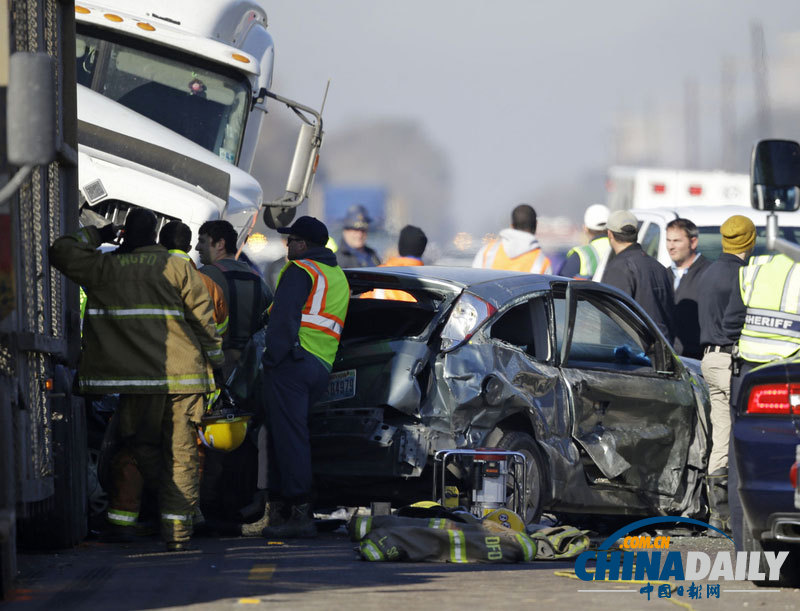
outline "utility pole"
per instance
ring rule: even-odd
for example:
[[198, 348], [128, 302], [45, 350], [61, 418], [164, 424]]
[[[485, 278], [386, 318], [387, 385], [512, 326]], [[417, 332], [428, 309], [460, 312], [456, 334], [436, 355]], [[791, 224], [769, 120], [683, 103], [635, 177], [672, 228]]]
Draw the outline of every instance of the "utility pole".
[[698, 86], [696, 80], [692, 78], [687, 78], [684, 87], [684, 125], [685, 151], [685, 164], [688, 169], [699, 169], [700, 165], [700, 146], [699, 123], [698, 100]]
[[722, 62], [722, 67], [720, 97], [721, 143], [721, 168], [726, 171], [734, 171], [736, 167], [736, 107], [735, 94], [736, 66], [733, 58], [727, 55]]
[[756, 102], [756, 117], [757, 139], [769, 137], [771, 130], [771, 112], [769, 98], [767, 63], [767, 54], [762, 22], [754, 19], [751, 23], [751, 46]]

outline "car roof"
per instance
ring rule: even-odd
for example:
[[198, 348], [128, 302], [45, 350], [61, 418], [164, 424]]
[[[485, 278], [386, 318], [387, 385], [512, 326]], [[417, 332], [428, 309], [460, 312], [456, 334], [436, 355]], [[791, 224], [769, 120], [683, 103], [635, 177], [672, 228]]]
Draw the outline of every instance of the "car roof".
[[517, 295], [533, 291], [549, 289], [552, 280], [567, 280], [556, 276], [533, 274], [503, 270], [462, 267], [428, 266], [413, 266], [411, 267], [377, 267], [344, 269], [345, 273], [350, 283], [383, 284], [388, 287], [426, 287], [450, 290], [448, 292], [459, 292], [468, 288], [470, 292], [496, 305], [502, 304]]
[[[747, 206], [727, 205], [718, 206], [684, 206], [632, 209], [631, 212], [640, 220], [646, 220], [661, 219], [667, 223], [672, 220], [681, 217], [690, 219], [698, 226], [719, 226], [732, 215], [740, 215], [748, 217], [758, 226], [766, 225], [767, 212], [755, 209]], [[800, 226], [800, 213], [785, 212], [777, 212], [780, 226]]]

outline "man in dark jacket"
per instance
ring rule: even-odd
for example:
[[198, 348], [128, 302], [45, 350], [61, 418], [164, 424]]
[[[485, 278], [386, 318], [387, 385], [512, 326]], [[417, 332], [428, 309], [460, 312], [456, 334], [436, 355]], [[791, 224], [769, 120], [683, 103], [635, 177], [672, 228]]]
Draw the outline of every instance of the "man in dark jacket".
[[615, 286], [629, 295], [638, 302], [656, 324], [668, 340], [673, 341], [673, 319], [674, 295], [671, 275], [668, 270], [655, 259], [646, 254], [637, 242], [638, 221], [632, 213], [626, 210], [619, 210], [610, 214], [607, 223], [608, 237], [615, 255], [609, 262], [603, 275], [602, 282]]
[[[265, 337], [266, 348], [262, 358], [265, 380], [265, 402], [268, 412], [268, 499], [264, 516], [257, 525], [263, 527], [264, 536], [276, 538], [315, 537], [316, 529], [310, 514], [312, 477], [310, 441], [308, 423], [310, 408], [325, 392], [340, 338], [349, 302], [349, 285], [333, 253], [326, 247], [328, 232], [324, 224], [313, 217], [302, 216], [292, 226], [277, 230], [288, 235], [288, 260], [279, 277]], [[287, 521], [281, 511], [284, 504], [290, 506]], [[242, 534], [251, 534], [256, 525], [250, 525]]]
[[343, 268], [376, 266], [380, 265], [381, 261], [376, 252], [366, 244], [368, 231], [371, 221], [364, 207], [360, 205], [354, 205], [348, 209], [342, 233], [342, 240], [336, 255], [339, 266]]
[[[745, 310], [739, 291], [739, 270], [744, 265], [755, 244], [756, 232], [753, 222], [745, 216], [735, 215], [726, 220], [721, 227], [723, 254], [702, 273], [698, 282], [702, 289], [698, 294], [698, 309], [700, 332], [700, 341], [704, 352], [701, 365], [702, 372], [709, 389], [711, 408], [712, 441], [706, 478], [710, 508], [709, 524], [723, 530], [730, 531], [730, 515], [728, 501], [728, 455], [731, 422], [730, 413], [731, 353], [739, 338], [744, 318]], [[725, 313], [737, 310], [736, 322], [725, 324]]]
[[668, 252], [672, 262], [670, 269], [674, 278], [673, 285], [675, 299], [674, 330], [676, 335], [674, 345], [678, 354], [700, 360], [703, 356], [700, 344], [700, 328], [698, 320], [698, 296], [704, 290], [700, 278], [711, 262], [697, 251], [699, 231], [693, 222], [684, 218], [677, 218], [666, 225], [666, 243]]

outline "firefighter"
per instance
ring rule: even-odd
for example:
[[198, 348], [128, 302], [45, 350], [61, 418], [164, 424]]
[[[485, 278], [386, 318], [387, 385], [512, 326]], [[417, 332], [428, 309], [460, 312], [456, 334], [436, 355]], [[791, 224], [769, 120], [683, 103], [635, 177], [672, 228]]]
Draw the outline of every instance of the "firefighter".
[[[179, 221], [172, 221], [165, 224], [159, 233], [159, 244], [167, 248], [170, 254], [177, 256], [187, 261], [196, 269], [195, 265], [188, 253], [191, 248], [192, 232], [189, 226]], [[214, 308], [214, 318], [219, 335], [223, 337], [227, 330], [229, 322], [229, 316], [228, 307], [221, 287], [206, 274], [201, 274], [200, 277], [206, 286], [211, 296]]]
[[[747, 265], [739, 270], [739, 291], [734, 290], [725, 312], [723, 327], [730, 332], [741, 328], [738, 342], [732, 355], [731, 400], [731, 411], [736, 409], [743, 378], [751, 370], [761, 364], [789, 357], [796, 354], [800, 345], [800, 265], [783, 254], [752, 257]], [[737, 550], [742, 550], [742, 508], [738, 493], [738, 473], [733, 451], [733, 443], [729, 443], [728, 484], [731, 525]]]
[[567, 254], [567, 258], [559, 273], [560, 275], [577, 279], [591, 280], [601, 262], [609, 255], [611, 248], [607, 233], [606, 227], [609, 211], [605, 205], [599, 204], [592, 204], [585, 210], [583, 227], [588, 243], [571, 249]]
[[[349, 301], [349, 285], [332, 252], [324, 246], [328, 239], [328, 231], [325, 225], [314, 217], [304, 216], [297, 219], [293, 226], [277, 230], [288, 235], [288, 261], [279, 278], [274, 302], [270, 308], [270, 319], [266, 329], [265, 350], [262, 360], [265, 377], [265, 402], [268, 412], [268, 501], [263, 519], [243, 530], [243, 534], [252, 534], [261, 527], [263, 536], [281, 538], [316, 536], [316, 530], [311, 514], [312, 469], [308, 421], [310, 408], [324, 393], [339, 343]], [[283, 521], [282, 505], [288, 506], [288, 520]]]
[[[204, 395], [214, 389], [212, 367], [223, 364], [221, 341], [214, 324], [212, 303], [207, 289], [191, 265], [155, 243], [157, 218], [150, 211], [136, 208], [127, 214], [122, 245], [113, 253], [101, 253], [96, 248], [114, 238], [115, 229], [109, 224], [102, 228], [86, 227], [75, 233], [56, 239], [50, 250], [50, 262], [68, 278], [85, 287], [87, 296], [81, 357], [78, 368], [78, 386], [83, 395], [120, 393], [118, 412], [120, 437], [147, 483], [157, 490], [161, 517], [161, 533], [169, 552], [186, 549], [192, 530], [192, 519], [198, 500], [198, 469], [196, 424], [200, 423], [204, 408]], [[138, 517], [139, 499], [111, 498], [107, 520], [121, 529], [131, 529]]]
[[500, 269], [542, 274], [552, 274], [552, 267], [549, 258], [544, 255], [535, 234], [537, 226], [537, 216], [535, 210], [527, 204], [520, 204], [511, 212], [512, 227], [500, 230], [500, 237], [489, 242], [480, 249], [473, 260], [472, 267], [477, 268]]

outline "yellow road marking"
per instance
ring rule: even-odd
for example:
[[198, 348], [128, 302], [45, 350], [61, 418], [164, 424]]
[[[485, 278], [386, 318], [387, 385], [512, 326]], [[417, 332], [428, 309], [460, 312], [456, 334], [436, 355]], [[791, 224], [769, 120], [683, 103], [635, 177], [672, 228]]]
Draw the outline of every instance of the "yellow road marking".
[[276, 565], [274, 564], [260, 564], [258, 565], [254, 565], [250, 570], [248, 580], [267, 580], [271, 579], [274, 573]]
[[241, 604], [258, 604], [261, 602], [260, 599], [252, 598], [242, 598], [237, 600], [237, 602]]

